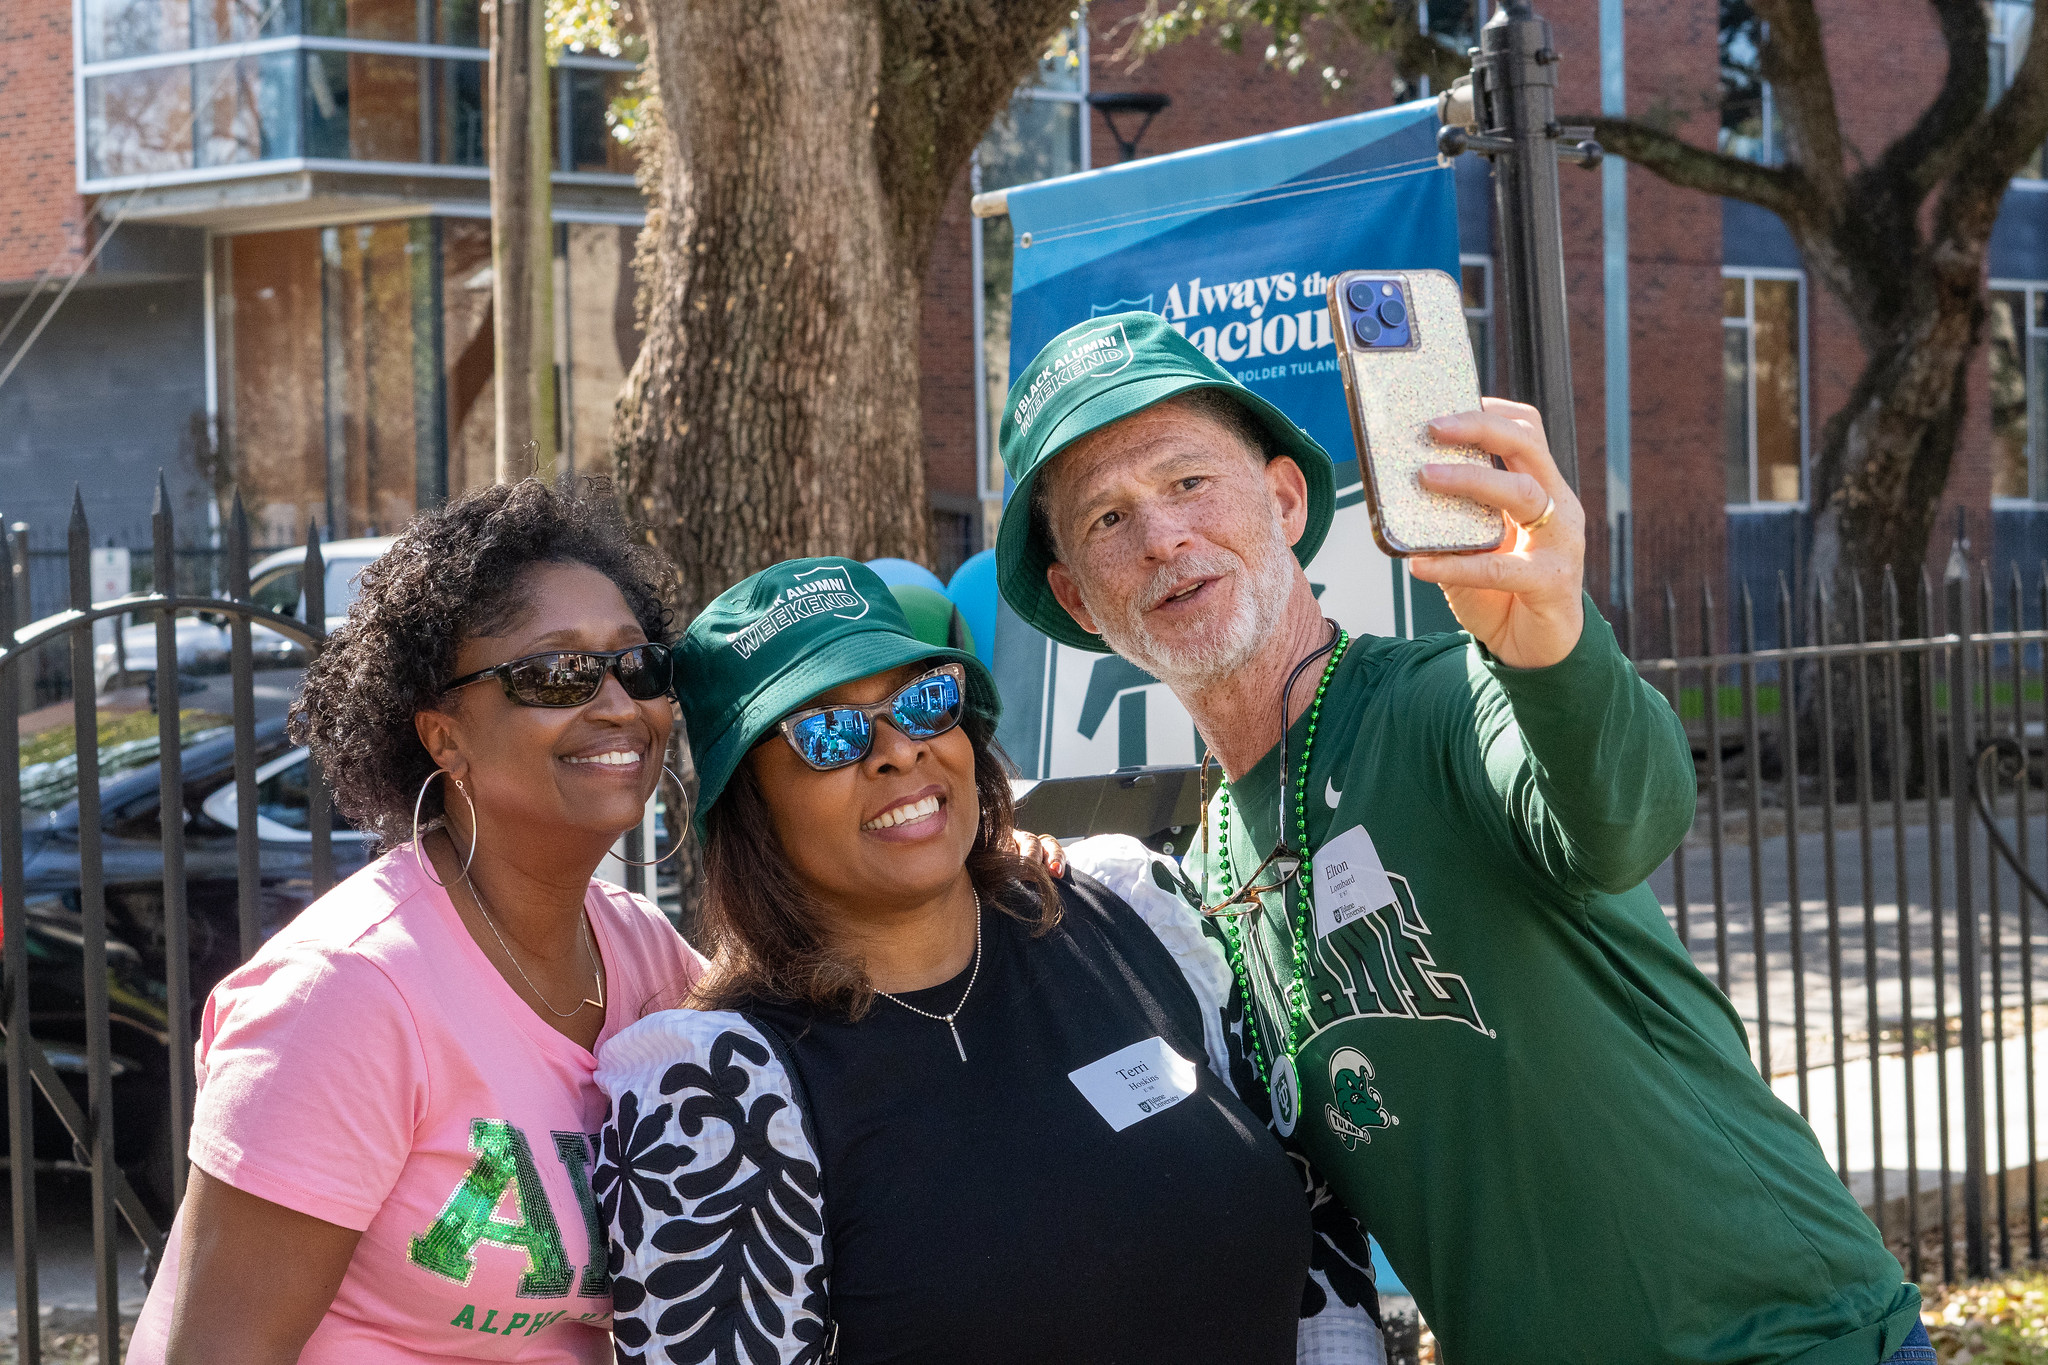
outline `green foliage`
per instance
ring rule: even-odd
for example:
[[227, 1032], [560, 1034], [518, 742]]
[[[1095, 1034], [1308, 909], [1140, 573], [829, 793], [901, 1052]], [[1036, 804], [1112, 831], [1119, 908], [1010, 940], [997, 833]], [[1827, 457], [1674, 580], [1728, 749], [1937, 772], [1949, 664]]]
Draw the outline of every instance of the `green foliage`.
[[[544, 15], [548, 62], [553, 66], [563, 52], [621, 57], [644, 63], [646, 54], [645, 42], [635, 29], [630, 12], [620, 0], [546, 0]], [[637, 73], [605, 110], [605, 121], [614, 139], [630, 145], [639, 134], [645, 93]]]
[[1291, 74], [1312, 70], [1331, 92], [1345, 88], [1353, 76], [1332, 51], [1330, 38], [1341, 36], [1371, 52], [1390, 55], [1404, 79], [1425, 73], [1441, 78], [1444, 66], [1464, 67], [1464, 56], [1420, 31], [1416, 0], [1147, 0], [1141, 10], [1126, 22], [1131, 28], [1119, 56], [1135, 59], [1208, 31], [1225, 50], [1243, 51], [1248, 29], [1263, 28], [1270, 37], [1262, 55], [1268, 63]]
[[2037, 1270], [1959, 1288], [1944, 1296], [1939, 1291], [1927, 1288], [1923, 1316], [1942, 1365], [2048, 1365], [2048, 1273]]

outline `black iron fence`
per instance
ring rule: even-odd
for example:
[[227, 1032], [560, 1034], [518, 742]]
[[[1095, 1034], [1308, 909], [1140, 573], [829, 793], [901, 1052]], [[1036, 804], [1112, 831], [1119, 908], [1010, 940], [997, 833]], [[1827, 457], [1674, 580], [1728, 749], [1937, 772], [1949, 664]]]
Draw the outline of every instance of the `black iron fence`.
[[[1653, 879], [1681, 939], [1746, 1019], [1758, 1067], [1802, 1114], [1913, 1277], [1975, 1275], [2043, 1256], [2036, 1005], [2048, 1006], [2036, 960], [2048, 935], [2048, 683], [2048, 563], [2034, 584], [1988, 582], [1956, 554], [1942, 584], [1882, 582], [1843, 600], [1784, 584], [1761, 612], [1745, 590], [1735, 604], [1734, 651], [1707, 587], [1697, 603], [1699, 650], [1687, 653], [1676, 600], [1665, 593], [1666, 655], [1637, 661], [1685, 721], [1699, 770], [1700, 812], [1691, 835]], [[1, 591], [0, 734], [21, 733], [21, 672], [62, 651], [72, 677], [91, 678], [94, 623], [119, 616], [154, 623], [158, 676], [176, 676], [175, 618], [204, 611], [227, 621], [231, 639], [226, 713], [200, 715], [163, 689], [153, 712], [110, 719], [91, 687], [73, 688], [69, 734], [0, 744], [0, 979], [16, 1305], [38, 1304], [36, 1172], [57, 1164], [89, 1173], [100, 1358], [118, 1359], [117, 1218], [135, 1234], [152, 1269], [185, 1179], [196, 1009], [215, 980], [368, 852], [360, 837], [335, 821], [318, 769], [257, 711], [255, 630], [275, 631], [312, 656], [324, 643], [324, 582], [318, 533], [308, 534], [304, 622], [250, 601], [248, 525], [238, 503], [228, 523], [220, 589], [189, 592], [160, 490], [149, 581], [172, 587], [93, 604], [88, 521], [75, 505], [66, 547], [67, 607], [25, 627]], [[18, 1361], [40, 1361], [38, 1315], [17, 1311]], [[281, 866], [263, 831], [284, 820], [300, 833]], [[0, 541], [0, 571], [12, 571], [11, 541]]]
[[[252, 628], [259, 624], [314, 653], [324, 637], [324, 577], [317, 533], [307, 538], [306, 621], [265, 610], [248, 601], [251, 554], [246, 520], [238, 500], [228, 529], [224, 591], [185, 592], [167, 495], [160, 483], [153, 522], [152, 579], [168, 589], [94, 604], [89, 566], [92, 537], [81, 503], [75, 503], [66, 539], [68, 609], [24, 627], [16, 621], [16, 594], [0, 591], [0, 707], [0, 835], [0, 978], [4, 978], [5, 1084], [19, 1362], [39, 1362], [37, 1170], [52, 1164], [75, 1164], [90, 1172], [92, 1252], [97, 1294], [94, 1328], [102, 1360], [118, 1360], [117, 1216], [144, 1246], [146, 1271], [161, 1257], [169, 1212], [183, 1193], [194, 1085], [192, 1067], [195, 1007], [212, 981], [195, 979], [195, 962], [209, 977], [251, 955], [261, 940], [267, 888], [259, 866], [258, 758]], [[116, 770], [102, 772], [102, 718], [93, 686], [73, 686], [69, 751], [36, 763], [28, 807], [24, 803], [19, 677], [47, 651], [64, 651], [71, 679], [93, 678], [94, 622], [133, 614], [155, 620], [157, 676], [172, 679], [178, 672], [174, 619], [198, 611], [226, 619], [230, 635], [230, 714], [196, 737], [172, 687], [162, 688], [152, 736], [124, 737]], [[233, 886], [232, 925], [195, 925], [188, 898], [187, 826], [194, 814], [183, 765], [187, 747], [208, 733], [232, 791], [232, 851]], [[315, 766], [304, 769], [304, 894], [317, 897], [336, 878], [329, 796]], [[130, 863], [152, 834], [158, 849], [158, 898], [144, 915], [123, 896], [121, 933], [110, 933], [107, 844], [116, 840]], [[153, 766], [156, 787], [152, 819], [147, 794], [121, 788], [122, 769], [145, 777]], [[134, 1107], [118, 1113], [116, 1076], [151, 1081], [154, 1095], [123, 1087]], [[196, 951], [194, 927], [228, 941], [217, 951]], [[118, 791], [128, 806], [109, 813], [102, 795]], [[4, 566], [11, 578], [15, 563], [9, 536]]]
[[[1942, 584], [1881, 582], [1840, 600], [1825, 590], [1796, 594], [1781, 579], [1766, 622], [1746, 589], [1735, 604], [1736, 650], [1723, 652], [1714, 598], [1703, 588], [1698, 605], [1700, 652], [1684, 651], [1677, 600], [1666, 590], [1667, 656], [1637, 662], [1685, 719], [1700, 771], [1700, 812], [1691, 836], [1653, 880], [1681, 938], [1746, 1019], [1758, 1067], [1805, 1117], [1912, 1277], [1974, 1275], [2042, 1256], [2040, 1118], [2036, 1080], [2037, 957], [2048, 931], [2035, 912], [2048, 904], [2048, 798], [2043, 797], [2048, 563], [2034, 585], [1977, 576], [1959, 551], [1950, 558]], [[1905, 611], [1931, 627], [1906, 638]], [[1757, 649], [1760, 623], [1779, 644]]]
[[[327, 579], [318, 526], [308, 527], [298, 620], [251, 601], [252, 549], [247, 518], [236, 498], [220, 552], [179, 550], [166, 490], [159, 481], [149, 564], [133, 573], [148, 589], [93, 602], [92, 533], [76, 499], [66, 537], [63, 605], [24, 625], [17, 536], [0, 536], [0, 604], [0, 794], [0, 1004], [19, 1363], [40, 1362], [37, 1173], [55, 1168], [88, 1173], [98, 1358], [118, 1361], [119, 1304], [142, 1287], [117, 1280], [119, 1222], [141, 1243], [144, 1278], [153, 1274], [187, 1176], [187, 1141], [194, 1103], [193, 1044], [200, 1006], [213, 985], [288, 919], [369, 858], [369, 841], [338, 819], [312, 756], [288, 743], [280, 713], [297, 676], [263, 671], [289, 653], [294, 667], [314, 657], [325, 642]], [[153, 651], [129, 666], [155, 674], [144, 711], [140, 688], [118, 698], [95, 687], [95, 625], [130, 620], [155, 626]], [[194, 615], [224, 624], [229, 639], [226, 677], [181, 677], [178, 619]], [[619, 850], [633, 860], [672, 844], [672, 792], [665, 792]], [[670, 862], [654, 874], [629, 865], [617, 871], [624, 885], [676, 911], [678, 869]], [[65, 678], [71, 714], [53, 729], [52, 709], [22, 683], [54, 672]]]

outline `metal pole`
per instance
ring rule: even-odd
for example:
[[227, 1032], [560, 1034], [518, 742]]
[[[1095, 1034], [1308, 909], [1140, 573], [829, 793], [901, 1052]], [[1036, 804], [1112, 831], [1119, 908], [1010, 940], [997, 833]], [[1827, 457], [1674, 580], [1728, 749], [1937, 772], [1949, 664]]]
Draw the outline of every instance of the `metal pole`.
[[[0, 983], [0, 1013], [4, 1013], [6, 1071], [4, 1085], [9, 1139], [16, 1305], [38, 1304], [37, 1229], [34, 1139], [34, 1104], [30, 1076], [28, 925], [23, 850], [19, 838], [0, 839]], [[0, 668], [0, 818], [0, 829], [20, 831], [22, 820], [16, 690]], [[17, 1311], [16, 1358], [25, 1365], [41, 1365], [38, 1315]], [[13, 610], [18, 597], [11, 585], [0, 584], [0, 639], [11, 651], [21, 618]], [[18, 578], [25, 565], [26, 535], [0, 536], [0, 563]], [[25, 675], [31, 660], [15, 657], [11, 666]]]
[[1557, 60], [1549, 23], [1534, 13], [1526, 0], [1505, 0], [1482, 30], [1470, 80], [1457, 82], [1440, 103], [1439, 149], [1449, 156], [1473, 150], [1493, 159], [1504, 309], [1508, 325], [1509, 395], [1539, 408], [1559, 471], [1576, 491], [1580, 487], [1558, 195], [1557, 160], [1563, 155], [1590, 169], [1603, 155], [1587, 129], [1564, 129], [1554, 117]]
[[1989, 1274], [1989, 1245], [1985, 1221], [1984, 1190], [1987, 1156], [1984, 1116], [1983, 1021], [1976, 913], [1973, 894], [1973, 837], [1970, 792], [1973, 781], [1971, 701], [1976, 684], [1971, 633], [1971, 607], [1968, 564], [1960, 540], [1953, 548], [1945, 570], [1948, 618], [1956, 643], [1951, 647], [1949, 687], [1949, 769], [1954, 834], [1956, 909], [1956, 950], [1964, 1122], [1964, 1163], [1963, 1196], [1967, 1275], [1977, 1279]]
[[[115, 1215], [115, 1159], [107, 955], [107, 920], [102, 843], [97, 706], [93, 686], [93, 644], [90, 625], [78, 625], [69, 630], [77, 792], [83, 1015], [87, 1060], [87, 1132], [81, 1145], [91, 1173], [92, 1258], [97, 1294], [93, 1322], [102, 1361], [119, 1359], [119, 1293]], [[75, 490], [68, 539], [70, 606], [75, 612], [91, 611], [90, 533], [80, 494]]]
[[[15, 522], [8, 528], [13, 544], [13, 561], [11, 573], [11, 590], [14, 602], [13, 621], [16, 630], [26, 627], [32, 620], [32, 588], [29, 549], [30, 525], [25, 522]], [[19, 692], [18, 707], [22, 714], [35, 709], [35, 673], [32, 661], [26, 659], [16, 669]]]

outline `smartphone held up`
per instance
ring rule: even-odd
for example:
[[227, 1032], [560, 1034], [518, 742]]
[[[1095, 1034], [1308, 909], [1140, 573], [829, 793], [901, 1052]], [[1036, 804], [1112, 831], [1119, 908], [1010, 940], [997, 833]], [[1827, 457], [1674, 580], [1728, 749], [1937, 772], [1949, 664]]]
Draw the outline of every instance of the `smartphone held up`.
[[1418, 481], [1426, 464], [1469, 463], [1497, 467], [1492, 457], [1473, 446], [1440, 444], [1431, 437], [1427, 424], [1437, 416], [1480, 408], [1480, 388], [1457, 283], [1442, 271], [1354, 271], [1342, 272], [1330, 282], [1328, 296], [1332, 332], [1342, 352], [1342, 372], [1374, 539], [1386, 554], [1397, 557], [1434, 553], [1475, 553], [1498, 549], [1506, 534], [1501, 512], [1475, 500], [1429, 492]]

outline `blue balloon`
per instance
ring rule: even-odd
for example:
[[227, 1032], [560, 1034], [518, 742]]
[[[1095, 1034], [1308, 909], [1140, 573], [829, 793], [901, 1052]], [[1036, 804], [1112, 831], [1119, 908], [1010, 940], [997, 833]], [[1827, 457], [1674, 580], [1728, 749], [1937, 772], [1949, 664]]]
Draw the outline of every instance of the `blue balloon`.
[[945, 591], [966, 622], [975, 642], [975, 652], [984, 664], [992, 668], [998, 606], [998, 587], [994, 549], [986, 549], [968, 558], [954, 574]]
[[946, 590], [945, 583], [930, 570], [914, 562], [899, 558], [878, 558], [866, 562], [866, 566], [873, 570], [889, 586], [912, 585], [926, 587], [943, 594]]

